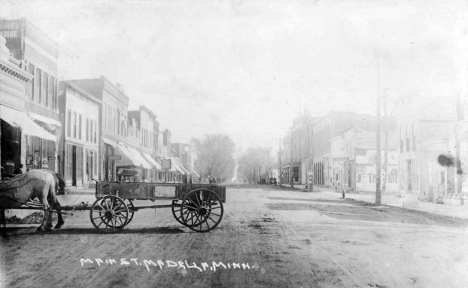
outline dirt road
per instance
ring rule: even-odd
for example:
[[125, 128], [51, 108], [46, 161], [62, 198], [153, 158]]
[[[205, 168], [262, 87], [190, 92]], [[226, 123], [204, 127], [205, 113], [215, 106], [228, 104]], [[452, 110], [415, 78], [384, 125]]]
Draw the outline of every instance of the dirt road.
[[169, 209], [143, 210], [136, 213], [131, 224], [118, 234], [109, 235], [99, 234], [91, 225], [88, 213], [78, 212], [73, 216], [66, 217], [64, 229], [41, 235], [31, 229], [8, 230], [9, 237], [1, 239], [1, 274], [3, 287], [188, 287], [307, 287], [467, 287], [468, 262], [466, 234], [466, 221], [384, 206], [376, 207], [360, 202], [340, 199], [340, 194], [284, 191], [266, 186], [260, 189], [250, 188], [228, 188], [225, 215], [219, 227], [209, 233], [200, 234], [183, 227], [174, 220]]

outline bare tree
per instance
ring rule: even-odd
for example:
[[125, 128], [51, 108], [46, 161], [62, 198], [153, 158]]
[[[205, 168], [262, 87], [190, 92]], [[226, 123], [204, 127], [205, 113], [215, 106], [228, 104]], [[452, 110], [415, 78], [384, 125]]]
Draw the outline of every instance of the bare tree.
[[244, 179], [248, 179], [250, 181], [255, 183], [263, 175], [265, 178], [271, 168], [276, 166], [275, 162], [270, 152], [270, 148], [250, 148], [238, 158], [238, 176]]
[[223, 181], [231, 179], [234, 175], [235, 163], [234, 157], [235, 149], [235, 144], [229, 136], [221, 134], [209, 134], [204, 136], [201, 140], [197, 139], [192, 139], [192, 142], [195, 146], [199, 154], [196, 161], [196, 165], [202, 177], [212, 176]]

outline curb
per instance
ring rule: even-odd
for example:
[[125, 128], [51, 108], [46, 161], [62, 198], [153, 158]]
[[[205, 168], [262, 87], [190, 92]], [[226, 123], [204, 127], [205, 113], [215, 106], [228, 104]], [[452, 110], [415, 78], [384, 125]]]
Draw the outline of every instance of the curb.
[[95, 192], [94, 191], [90, 192], [92, 191], [73, 191], [69, 192], [67, 192], [64, 194], [61, 195], [95, 195]]

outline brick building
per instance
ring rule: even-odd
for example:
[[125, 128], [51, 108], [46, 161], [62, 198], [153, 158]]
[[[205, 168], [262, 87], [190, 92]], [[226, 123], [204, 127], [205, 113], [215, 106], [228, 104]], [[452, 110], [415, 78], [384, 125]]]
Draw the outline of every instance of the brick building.
[[[57, 94], [58, 90], [58, 82], [57, 78], [58, 70], [58, 62], [59, 50], [56, 43], [39, 29], [26, 19], [0, 19], [0, 33], [6, 38], [6, 45], [13, 57], [18, 61], [18, 65], [23, 71], [27, 71], [32, 77], [31, 81], [28, 81], [26, 86], [25, 109], [26, 115], [38, 125], [44, 132], [27, 134], [25, 138], [25, 154], [21, 156], [26, 164], [25, 170], [36, 169], [46, 169], [54, 171], [59, 171], [57, 156], [58, 145], [57, 140], [60, 135], [62, 130], [58, 108]], [[50, 134], [55, 135], [50, 138]]]

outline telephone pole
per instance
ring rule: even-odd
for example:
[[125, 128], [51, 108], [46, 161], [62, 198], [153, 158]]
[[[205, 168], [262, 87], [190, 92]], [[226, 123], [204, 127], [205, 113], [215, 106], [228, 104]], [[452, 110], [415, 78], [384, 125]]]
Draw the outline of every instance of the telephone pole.
[[377, 122], [376, 145], [376, 174], [375, 172], [376, 180], [376, 196], [375, 205], [381, 205], [381, 142], [380, 138], [381, 132], [380, 128], [381, 122], [380, 106], [381, 98], [381, 78], [380, 55], [380, 51], [377, 50], [377, 70], [378, 68], [377, 75]]
[[278, 169], [279, 173], [279, 180], [278, 178], [280, 185], [281, 188], [282, 186], [282, 181], [283, 183], [282, 174], [282, 165], [281, 161], [282, 157], [281, 144], [281, 138], [279, 138], [279, 171]]
[[294, 174], [292, 164], [293, 149], [292, 136], [292, 126], [291, 128], [290, 145], [290, 153], [291, 151], [290, 160], [290, 178], [290, 182], [291, 188], [294, 188], [294, 180], [293, 178]]
[[386, 185], [388, 181], [388, 130], [387, 109], [387, 104], [388, 98], [386, 94], [384, 97], [384, 134], [385, 138], [384, 139], [384, 173], [382, 187], [382, 194], [385, 194], [386, 190]]
[[[314, 134], [310, 131], [314, 131], [311, 128], [311, 123], [308, 122], [307, 125], [307, 137], [308, 141], [309, 157], [309, 166], [312, 162], [312, 172], [313, 170], [313, 156], [314, 158], [313, 149], [313, 138], [312, 134]], [[307, 175], [309, 192], [313, 192], [313, 174], [311, 175], [310, 176], [311, 168], [309, 167]]]

